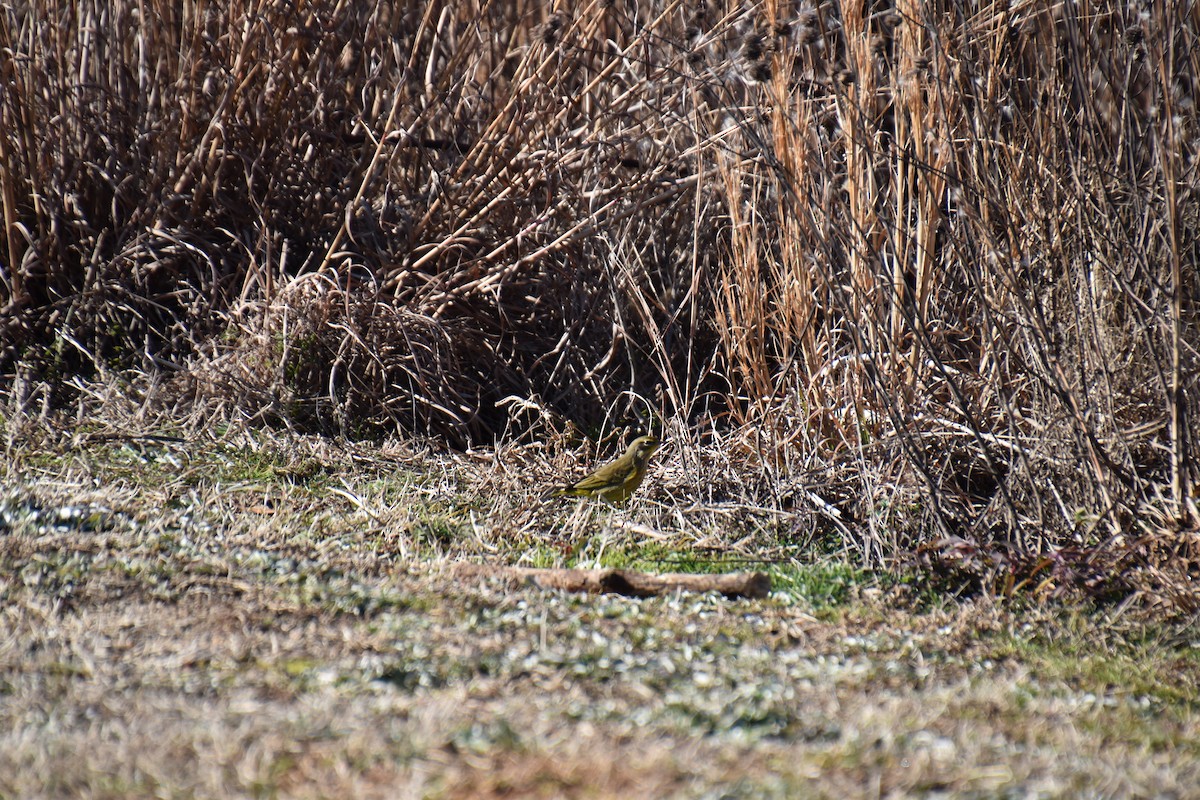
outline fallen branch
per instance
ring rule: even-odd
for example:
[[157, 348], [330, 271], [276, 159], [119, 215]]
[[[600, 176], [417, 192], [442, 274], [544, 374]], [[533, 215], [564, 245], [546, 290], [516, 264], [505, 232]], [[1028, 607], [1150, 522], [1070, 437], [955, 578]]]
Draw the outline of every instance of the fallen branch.
[[648, 597], [676, 591], [701, 592], [716, 591], [727, 597], [763, 598], [769, 594], [771, 587], [770, 576], [760, 572], [711, 575], [671, 573], [667, 574], [654, 574], [618, 569], [545, 569], [464, 563], [452, 566], [452, 574], [458, 578], [478, 578], [501, 577], [530, 582], [541, 588], [590, 593], [612, 593], [637, 597]]

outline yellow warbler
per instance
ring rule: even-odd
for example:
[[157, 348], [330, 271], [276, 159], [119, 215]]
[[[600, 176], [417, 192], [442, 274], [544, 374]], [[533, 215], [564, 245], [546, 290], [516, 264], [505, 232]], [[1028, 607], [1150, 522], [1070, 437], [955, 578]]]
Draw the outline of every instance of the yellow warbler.
[[578, 497], [599, 497], [609, 502], [616, 503], [625, 501], [642, 483], [649, 458], [659, 448], [660, 440], [652, 435], [644, 435], [634, 440], [622, 456], [596, 470], [576, 483], [555, 489], [550, 496], [555, 497], [573, 496]]

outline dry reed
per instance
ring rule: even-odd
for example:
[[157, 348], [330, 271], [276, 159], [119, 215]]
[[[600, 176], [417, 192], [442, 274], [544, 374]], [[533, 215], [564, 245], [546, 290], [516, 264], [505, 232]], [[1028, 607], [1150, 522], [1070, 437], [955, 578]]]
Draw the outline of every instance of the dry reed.
[[[0, 189], [5, 227], [0, 288], [0, 365], [15, 409], [71, 397], [70, 378], [109, 372], [170, 378], [159, 401], [289, 425], [354, 433], [396, 428], [435, 434], [458, 444], [578, 424], [675, 419], [699, 438], [718, 430], [763, 488], [754, 502], [775, 502], [787, 486], [846, 483], [843, 527], [868, 563], [913, 551], [1001, 586], [1077, 584], [1092, 561], [1123, 564], [1122, 585], [1171, 597], [1197, 575], [1197, 261], [1198, 9], [1184, 4], [1097, 7], [1085, 16], [1073, 4], [832, 3], [688, 4], [667, 0], [554, 7], [532, 2], [312, 3], [242, 0], [233, 3], [25, 0], [0, 11]], [[540, 409], [517, 425], [513, 409]]]

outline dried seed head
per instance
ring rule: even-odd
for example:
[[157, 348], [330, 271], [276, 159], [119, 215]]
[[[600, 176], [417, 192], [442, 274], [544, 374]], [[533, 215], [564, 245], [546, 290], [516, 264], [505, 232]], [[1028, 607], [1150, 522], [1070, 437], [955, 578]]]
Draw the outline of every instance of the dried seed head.
[[567, 16], [560, 12], [551, 15], [541, 27], [539, 34], [544, 44], [548, 46], [554, 46], [559, 42], [563, 31], [567, 24]]
[[761, 34], [755, 31], [747, 34], [743, 39], [741, 51], [744, 58], [752, 62], [756, 62], [763, 58], [766, 52], [766, 48], [764, 38]]
[[770, 80], [772, 73], [770, 62], [766, 60], [753, 63], [750, 73], [751, 79], [756, 82], [762, 83]]

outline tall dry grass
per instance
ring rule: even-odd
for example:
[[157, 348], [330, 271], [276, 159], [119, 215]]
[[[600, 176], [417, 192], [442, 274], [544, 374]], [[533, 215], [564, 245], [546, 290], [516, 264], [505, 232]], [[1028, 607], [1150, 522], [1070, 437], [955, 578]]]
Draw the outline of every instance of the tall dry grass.
[[938, 564], [1045, 587], [1093, 581], [1143, 589], [1196, 578], [1197, 297], [1197, 35], [1200, 13], [1192, 4], [924, 3], [607, 3], [459, 2], [346, 4], [243, 0], [230, 3], [25, 0], [0, 13], [0, 160], [5, 228], [0, 353], [13, 408], [65, 400], [73, 377], [115, 372], [167, 381], [155, 401], [198, 415], [241, 414], [272, 423], [357, 433], [397, 428], [441, 435], [457, 444], [576, 423], [587, 429], [659, 418], [713, 433], [751, 475], [755, 502], [822, 502], [840, 515], [834, 530], [869, 563], [915, 549]]

